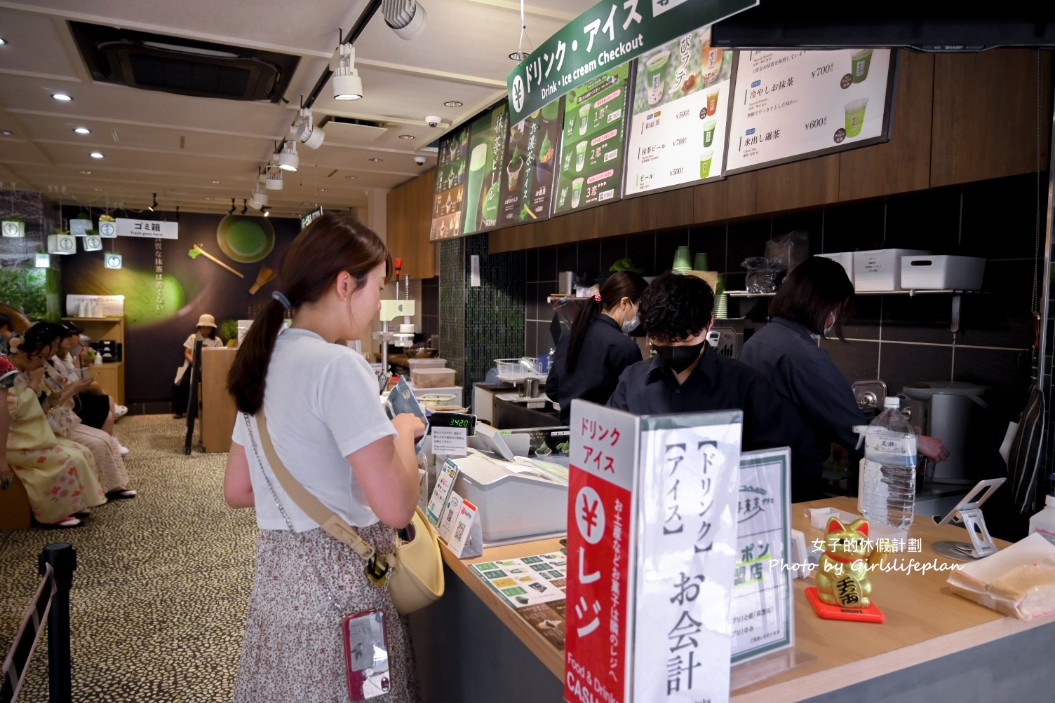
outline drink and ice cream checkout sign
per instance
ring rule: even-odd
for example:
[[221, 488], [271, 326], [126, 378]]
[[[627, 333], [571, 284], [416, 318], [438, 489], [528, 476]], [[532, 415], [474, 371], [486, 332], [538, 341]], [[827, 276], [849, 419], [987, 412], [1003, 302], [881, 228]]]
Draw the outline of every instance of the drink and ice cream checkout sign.
[[591, 701], [728, 701], [732, 641], [730, 614], [737, 560], [737, 509], [742, 411], [639, 417], [576, 399], [572, 405], [567, 564], [565, 700], [580, 703]]
[[741, 171], [884, 141], [888, 138], [889, 115], [893, 82], [893, 53], [886, 49], [846, 49], [826, 51], [739, 51], [733, 91], [726, 173]]

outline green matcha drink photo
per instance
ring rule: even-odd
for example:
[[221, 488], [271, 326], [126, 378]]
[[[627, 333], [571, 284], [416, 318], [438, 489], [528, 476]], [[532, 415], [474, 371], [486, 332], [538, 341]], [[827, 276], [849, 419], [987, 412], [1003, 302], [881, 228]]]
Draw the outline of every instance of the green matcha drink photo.
[[485, 142], [473, 147], [470, 158], [465, 210], [464, 231], [469, 232], [477, 229], [479, 203], [481, 192], [482, 182], [488, 154], [488, 144]]
[[647, 100], [650, 107], [657, 105], [662, 100], [665, 84], [665, 75], [670, 56], [670, 51], [662, 51], [649, 58], [645, 63], [645, 87]]

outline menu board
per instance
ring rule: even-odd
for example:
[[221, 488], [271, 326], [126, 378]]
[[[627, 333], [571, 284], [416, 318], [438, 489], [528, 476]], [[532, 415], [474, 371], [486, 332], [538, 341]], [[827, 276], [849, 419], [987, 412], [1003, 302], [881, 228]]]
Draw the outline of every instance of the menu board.
[[562, 99], [557, 99], [531, 114], [518, 124], [510, 124], [508, 141], [506, 145], [499, 209], [499, 227], [549, 218], [557, 150], [560, 141], [562, 124], [561, 115]]
[[740, 171], [883, 141], [887, 138], [893, 79], [891, 50], [870, 48], [823, 51], [739, 51], [734, 87], [726, 172]]
[[473, 121], [470, 126], [469, 149], [462, 235], [494, 228], [498, 220], [498, 212], [503, 165], [503, 159], [508, 129], [508, 104], [503, 102]]
[[440, 141], [434, 195], [433, 214], [429, 239], [432, 241], [459, 236], [462, 230], [462, 222], [461, 218], [465, 189], [466, 158], [468, 153], [469, 137], [469, 125], [464, 125], [455, 131], [447, 135]]
[[722, 176], [733, 59], [733, 52], [710, 46], [710, 26], [698, 29], [641, 56], [636, 62], [632, 114], [627, 140], [625, 191], [627, 195]]
[[554, 214], [561, 214], [619, 199], [622, 194], [624, 135], [628, 98], [628, 82], [630, 66], [628, 62], [570, 91], [565, 97], [565, 110], [561, 146], [561, 159], [556, 189], [557, 195], [553, 210]]

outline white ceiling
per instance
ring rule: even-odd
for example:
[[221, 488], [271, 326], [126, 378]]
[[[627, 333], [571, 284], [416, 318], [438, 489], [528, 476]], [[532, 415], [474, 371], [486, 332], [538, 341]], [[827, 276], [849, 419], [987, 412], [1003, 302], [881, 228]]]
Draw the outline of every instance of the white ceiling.
[[[239, 211], [257, 181], [258, 172], [296, 118], [298, 108], [327, 68], [341, 29], [346, 36], [370, 3], [365, 0], [241, 0], [0, 0], [0, 76], [0, 193], [14, 189], [43, 192], [62, 204], [144, 211], [155, 192], [162, 211], [226, 213], [235, 197]], [[518, 2], [499, 0], [420, 0], [428, 15], [424, 32], [410, 42], [397, 37], [377, 10], [354, 45], [365, 97], [355, 102], [333, 101], [331, 86], [324, 86], [312, 108], [316, 125], [328, 115], [381, 123], [381, 128], [329, 123], [324, 144], [316, 151], [299, 144], [300, 171], [285, 175], [283, 191], [267, 191], [273, 216], [296, 216], [318, 204], [327, 209], [363, 208], [375, 196], [405, 182], [436, 163], [432, 145], [441, 135], [505, 96], [505, 76], [514, 64], [507, 56], [521, 44], [521, 8]], [[93, 81], [71, 36], [68, 20], [119, 27], [222, 44], [290, 54], [301, 58], [285, 96], [289, 104], [190, 97]], [[530, 0], [523, 10], [527, 30], [523, 48], [528, 52], [593, 4], [596, 0]], [[74, 101], [61, 104], [50, 97], [56, 90], [70, 94]], [[425, 124], [425, 115], [439, 115], [443, 124], [433, 129]], [[81, 137], [71, 130], [80, 125], [93, 130]], [[105, 154], [101, 161], [88, 156], [93, 149]], [[426, 165], [415, 164], [415, 156], [425, 156]], [[462, 106], [445, 107], [452, 99]]]

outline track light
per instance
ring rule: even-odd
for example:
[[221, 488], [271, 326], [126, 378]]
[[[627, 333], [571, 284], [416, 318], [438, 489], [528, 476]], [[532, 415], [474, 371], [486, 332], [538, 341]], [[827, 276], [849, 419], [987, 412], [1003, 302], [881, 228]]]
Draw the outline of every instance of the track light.
[[231, 198], [231, 206], [228, 212], [229, 215], [233, 215], [236, 211], [235, 198]]
[[405, 40], [410, 40], [415, 38], [424, 30], [426, 22], [426, 12], [424, 7], [418, 4], [416, 0], [381, 0], [381, 11], [386, 24], [401, 38]]
[[325, 135], [321, 128], [318, 128], [313, 125], [311, 110], [307, 108], [301, 108], [298, 119], [294, 127], [295, 137], [307, 147], [311, 149], [318, 149], [324, 141]]
[[249, 200], [249, 206], [255, 209], [260, 209], [268, 204], [268, 196], [260, 186], [257, 186], [254, 190]]
[[270, 166], [267, 170], [264, 185], [267, 190], [283, 190], [283, 181], [282, 170], [276, 167], [272, 168]]
[[247, 200], [248, 199], [243, 199], [243, 207], [241, 211], [242, 216], [243, 215], [247, 214], [248, 209]]
[[269, 217], [270, 213], [269, 208], [265, 206], [265, 207], [262, 208], [262, 211], [263, 217]]
[[148, 206], [148, 210], [152, 212], [154, 212], [158, 206], [158, 203], [156, 199], [156, 193], [153, 193], [152, 203]]
[[352, 45], [344, 43], [339, 46], [335, 56], [336, 62], [332, 77], [333, 95], [335, 100], [356, 100], [363, 98], [363, 89], [362, 82], [354, 65], [355, 57], [355, 51]]
[[286, 171], [297, 172], [299, 165], [299, 157], [297, 153], [296, 142], [288, 139], [284, 144], [279, 156], [278, 161], [279, 168]]

